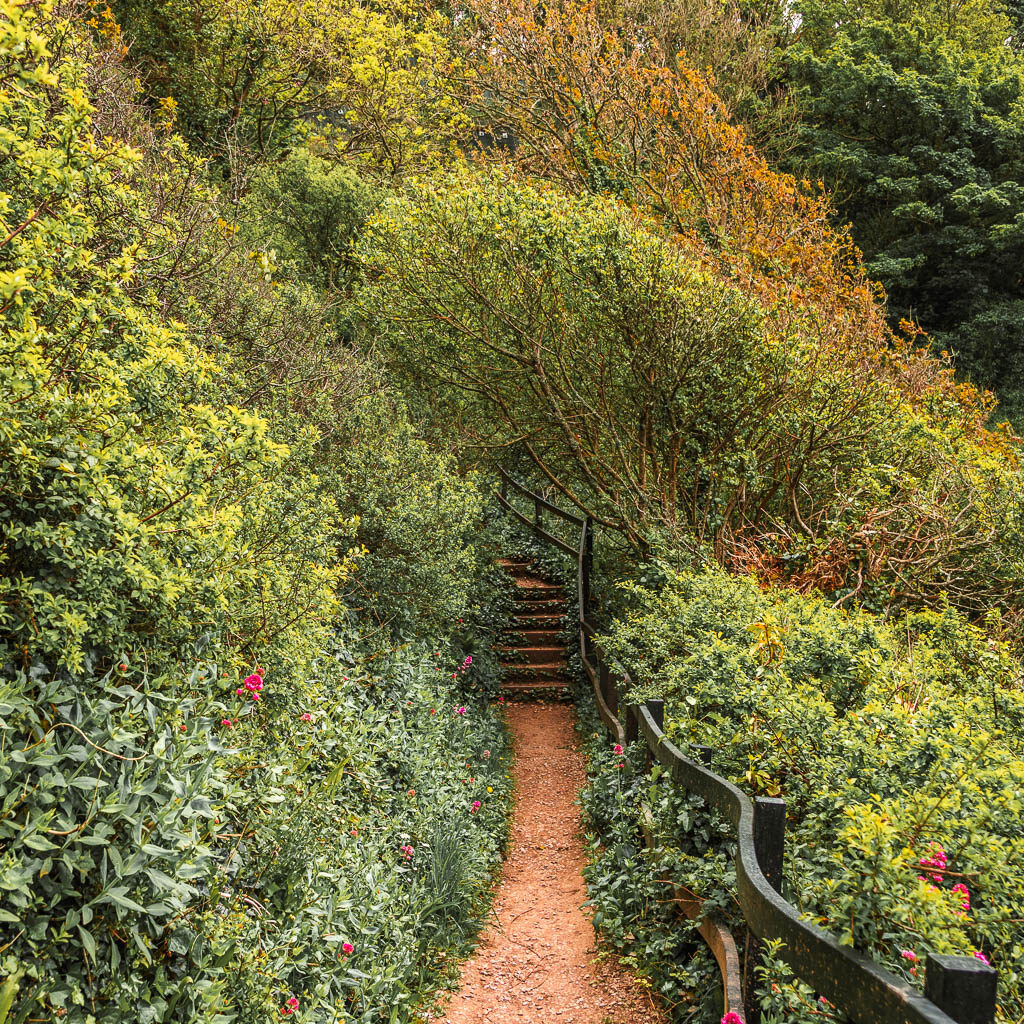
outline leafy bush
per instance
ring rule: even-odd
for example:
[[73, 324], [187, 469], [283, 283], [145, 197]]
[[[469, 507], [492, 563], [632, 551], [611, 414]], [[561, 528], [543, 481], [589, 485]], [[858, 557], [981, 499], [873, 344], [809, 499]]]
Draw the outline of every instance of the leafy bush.
[[[668, 700], [668, 734], [684, 748], [698, 742], [715, 748], [714, 769], [756, 793], [785, 796], [789, 816], [785, 892], [810, 918], [914, 982], [925, 952], [982, 953], [999, 970], [1001, 1019], [1015, 1020], [1024, 1008], [1024, 955], [1019, 924], [1024, 908], [1024, 835], [1020, 829], [1021, 786], [1024, 781], [1024, 673], [1009, 646], [948, 610], [919, 612], [891, 621], [834, 609], [821, 600], [779, 590], [762, 590], [753, 581], [712, 572], [680, 574], [661, 568], [661, 587], [628, 587], [634, 606], [609, 632], [608, 647], [632, 668], [637, 685], [633, 697], [661, 696]], [[655, 795], [651, 805], [671, 810], [659, 823], [669, 845], [685, 853], [693, 835], [671, 800]], [[685, 863], [681, 882], [729, 904], [697, 862]]]
[[[170, 139], [144, 165], [137, 150], [99, 131], [87, 94], [90, 50], [48, 7], [0, 0], [0, 71], [10, 87], [0, 97], [7, 156], [0, 164], [6, 240], [0, 250], [0, 762], [0, 973], [13, 1020], [265, 1022], [293, 1014], [307, 1021], [407, 1021], [476, 923], [504, 832], [504, 730], [485, 704], [494, 669], [470, 653], [487, 647], [501, 601], [488, 602], [476, 488], [415, 439], [401, 418], [375, 408], [380, 429], [340, 445], [340, 373], [306, 374], [318, 357], [300, 346], [283, 372], [245, 332], [255, 324], [281, 323], [274, 281], [245, 275], [243, 257], [196, 270], [235, 231], [212, 217], [210, 188], [181, 141]], [[385, 561], [420, 503], [436, 537], [429, 567], [416, 566], [417, 604], [397, 589], [406, 567]], [[403, 646], [348, 597], [362, 557], [377, 608], [410, 607]], [[215, 329], [225, 309], [252, 314], [238, 335], [225, 339]], [[367, 452], [386, 441], [390, 455], [375, 462]], [[435, 480], [445, 485], [446, 501], [436, 508]]]
[[273, 157], [312, 139], [343, 158], [358, 161], [386, 178], [441, 152], [464, 131], [464, 119], [450, 84], [462, 66], [446, 40], [447, 21], [440, 13], [404, 0], [375, 5], [318, 0], [202, 1], [194, 8], [177, 0], [114, 0], [111, 6], [144, 70], [150, 96], [175, 112], [190, 140], [221, 157], [236, 175], [247, 179], [255, 157]]

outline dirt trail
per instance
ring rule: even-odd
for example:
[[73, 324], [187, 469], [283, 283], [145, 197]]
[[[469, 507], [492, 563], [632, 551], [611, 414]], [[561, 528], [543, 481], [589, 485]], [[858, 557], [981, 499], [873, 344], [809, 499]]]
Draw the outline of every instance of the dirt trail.
[[509, 704], [509, 719], [515, 738], [517, 799], [512, 829], [512, 846], [488, 926], [473, 957], [464, 965], [460, 991], [450, 999], [445, 1024], [499, 1024], [506, 1021], [542, 1024], [659, 1024], [663, 1019], [644, 989], [612, 961], [597, 961], [594, 932], [588, 914], [580, 908], [587, 897], [580, 871], [585, 861], [580, 832], [579, 810], [574, 801], [585, 780], [583, 760], [574, 742], [572, 712], [565, 704]]

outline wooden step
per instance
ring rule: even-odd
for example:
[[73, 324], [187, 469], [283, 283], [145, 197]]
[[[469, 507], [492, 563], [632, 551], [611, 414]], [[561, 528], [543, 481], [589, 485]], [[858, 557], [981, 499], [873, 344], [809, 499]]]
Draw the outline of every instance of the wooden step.
[[556, 602], [565, 604], [566, 598], [561, 588], [550, 587], [544, 588], [532, 587], [517, 590], [514, 595], [515, 602], [520, 605]]
[[498, 564], [507, 572], [514, 577], [525, 576], [532, 576], [536, 575], [536, 567], [533, 561], [528, 559], [499, 559]]
[[517, 615], [513, 629], [556, 629], [560, 631], [564, 626], [568, 617], [565, 613], [559, 614], [552, 614], [532, 615], [527, 612], [522, 615]]
[[499, 646], [494, 648], [502, 660], [502, 664], [513, 664], [523, 666], [527, 664], [547, 664], [564, 663], [564, 647], [560, 645], [550, 645], [546, 646]]
[[565, 694], [571, 686], [561, 631], [567, 620], [567, 600], [563, 586], [543, 577], [532, 562], [519, 559], [505, 559], [500, 563], [514, 580], [514, 617], [494, 650], [500, 660], [503, 678], [502, 689], [510, 693], [540, 694], [545, 691]]
[[514, 608], [517, 613], [532, 614], [551, 614], [566, 611], [567, 605], [564, 600], [534, 600], [536, 601], [517, 602]]
[[553, 692], [560, 695], [567, 694], [571, 688], [568, 681], [563, 682], [541, 681], [523, 681], [521, 682], [507, 682], [503, 684], [502, 691], [510, 694], [521, 693]]
[[499, 639], [499, 644], [511, 646], [561, 646], [563, 635], [563, 630], [549, 626], [535, 627], [516, 627], [507, 628]]
[[505, 662], [501, 663], [501, 668], [506, 677], [511, 680], [555, 679], [559, 681], [567, 679], [567, 666], [564, 660], [543, 663], [513, 663]]

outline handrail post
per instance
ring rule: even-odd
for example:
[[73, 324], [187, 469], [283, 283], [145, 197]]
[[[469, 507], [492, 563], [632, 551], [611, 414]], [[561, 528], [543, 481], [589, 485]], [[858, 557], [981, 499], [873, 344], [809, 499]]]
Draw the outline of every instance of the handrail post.
[[507, 501], [507, 477], [505, 469], [503, 467], [499, 467], [499, 494], [502, 499]]
[[[646, 700], [646, 707], [659, 730], [664, 731], [664, 717], [665, 703], [663, 699], [652, 699]], [[654, 761], [649, 742], [647, 744], [647, 770], [650, 771]]]
[[704, 767], [710, 767], [713, 761], [714, 751], [712, 747], [701, 744], [693, 744], [691, 748], [697, 759]]
[[637, 705], [626, 705], [624, 714], [625, 714], [624, 726], [625, 738], [627, 745], [637, 741], [639, 737], [639, 733], [637, 711]]
[[542, 508], [539, 497], [535, 495], [534, 498], [535, 513], [534, 520], [534, 525], [535, 531], [539, 536], [542, 529]]
[[949, 956], [929, 953], [926, 958], [925, 997], [934, 1003], [958, 1024], [991, 1024], [995, 1019], [997, 987], [997, 973], [992, 967], [972, 956]]
[[[783, 799], [756, 796], [753, 800], [754, 806], [753, 837], [755, 852], [759, 866], [766, 880], [777, 893], [781, 894], [783, 873], [786, 812], [786, 805]], [[763, 962], [762, 941], [748, 928], [744, 961], [744, 994], [745, 1014], [748, 1024], [757, 1024], [760, 1020], [760, 1008], [755, 997], [758, 980], [756, 970]]]
[[584, 540], [581, 569], [582, 583], [582, 594], [580, 595], [582, 606], [580, 610], [581, 617], [585, 618], [589, 615], [591, 603], [591, 579], [593, 568], [593, 519], [588, 515], [584, 522]]

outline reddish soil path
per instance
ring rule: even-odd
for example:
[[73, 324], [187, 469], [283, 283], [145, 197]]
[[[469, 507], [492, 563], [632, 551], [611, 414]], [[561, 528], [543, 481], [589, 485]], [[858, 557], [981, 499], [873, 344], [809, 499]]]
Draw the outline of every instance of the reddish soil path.
[[574, 742], [572, 711], [563, 704], [511, 703], [508, 712], [516, 747], [515, 775], [517, 798], [512, 829], [512, 846], [489, 923], [474, 956], [464, 965], [460, 991], [451, 998], [445, 1019], [447, 1024], [657, 1024], [664, 1020], [643, 988], [611, 960], [597, 961], [594, 930], [582, 905], [587, 897], [580, 871], [585, 862], [576, 797], [585, 780], [583, 760]]

